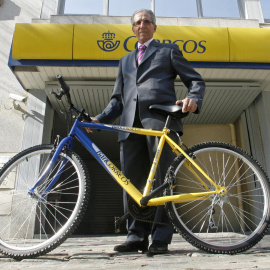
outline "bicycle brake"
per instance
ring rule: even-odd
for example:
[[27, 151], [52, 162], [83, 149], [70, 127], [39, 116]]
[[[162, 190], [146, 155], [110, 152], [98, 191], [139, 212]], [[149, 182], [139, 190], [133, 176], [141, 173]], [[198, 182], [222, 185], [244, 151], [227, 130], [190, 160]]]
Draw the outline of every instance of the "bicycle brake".
[[[59, 144], [62, 139], [60, 136], [61, 135], [57, 135], [55, 140], [54, 143], [52, 150], [52, 153], [53, 155], [56, 150]], [[65, 145], [62, 150], [63, 151], [65, 151], [67, 148], [67, 146]]]
[[195, 159], [196, 159], [196, 155], [191, 151], [190, 150], [189, 146], [188, 148], [182, 141], [182, 144], [185, 148], [187, 152], [187, 154], [188, 154], [190, 158]]
[[59, 144], [61, 140], [61, 139], [60, 135], [57, 135], [56, 140], [55, 138], [53, 149], [55, 150]]

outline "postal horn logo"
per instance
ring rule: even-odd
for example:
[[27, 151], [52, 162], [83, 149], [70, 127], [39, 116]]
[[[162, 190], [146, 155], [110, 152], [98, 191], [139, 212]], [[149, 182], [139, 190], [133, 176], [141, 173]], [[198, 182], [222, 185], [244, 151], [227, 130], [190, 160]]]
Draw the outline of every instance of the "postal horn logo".
[[118, 40], [114, 42], [113, 40], [115, 39], [115, 33], [110, 33], [110, 31], [109, 31], [102, 34], [103, 40], [98, 40], [97, 43], [100, 49], [107, 52], [113, 51], [117, 49], [120, 43], [120, 41]]

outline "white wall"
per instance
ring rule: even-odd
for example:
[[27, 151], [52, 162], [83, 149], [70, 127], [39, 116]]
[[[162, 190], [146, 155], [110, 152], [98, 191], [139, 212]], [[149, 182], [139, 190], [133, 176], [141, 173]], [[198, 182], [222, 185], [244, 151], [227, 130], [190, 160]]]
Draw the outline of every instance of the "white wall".
[[60, 8], [61, 2], [61, 0], [43, 0], [42, 8], [41, 13], [40, 19], [49, 19], [50, 17], [50, 15], [54, 15], [58, 14]]
[[13, 100], [9, 98], [9, 94], [12, 93], [22, 96], [27, 96], [28, 94], [21, 86], [8, 66], [8, 62], [14, 29], [16, 23], [30, 23], [33, 18], [39, 18], [42, 4], [42, 0], [4, 0], [2, 6], [0, 6], [0, 40], [1, 44], [0, 59], [0, 139], [0, 157], [4, 155], [11, 155], [21, 150], [21, 149], [25, 119], [27, 118], [26, 109], [26, 103], [16, 101], [13, 104]]
[[261, 23], [265, 22], [264, 21], [263, 14], [261, 8], [260, 0], [240, 0], [240, 3], [243, 9], [245, 19], [256, 19]]

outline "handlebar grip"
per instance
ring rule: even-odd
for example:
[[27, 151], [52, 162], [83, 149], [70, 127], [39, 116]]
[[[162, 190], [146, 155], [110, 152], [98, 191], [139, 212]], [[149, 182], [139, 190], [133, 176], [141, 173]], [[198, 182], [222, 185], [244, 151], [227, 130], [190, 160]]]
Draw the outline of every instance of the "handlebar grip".
[[59, 73], [56, 77], [60, 84], [62, 89], [65, 93], [69, 92], [70, 88], [65, 82], [63, 79], [63, 78]]

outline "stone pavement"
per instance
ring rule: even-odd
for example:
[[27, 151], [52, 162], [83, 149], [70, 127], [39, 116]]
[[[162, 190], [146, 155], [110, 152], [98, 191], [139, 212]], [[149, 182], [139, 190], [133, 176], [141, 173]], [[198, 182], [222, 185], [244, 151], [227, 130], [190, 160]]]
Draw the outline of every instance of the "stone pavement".
[[114, 246], [125, 241], [125, 236], [121, 235], [107, 236], [98, 236], [74, 237], [70, 238], [59, 247], [48, 254], [35, 259], [25, 259], [19, 262], [9, 258], [0, 255], [0, 269], [9, 270], [7, 269], [17, 270], [22, 269], [37, 270], [49, 269], [60, 270], [64, 269], [67, 270], [72, 269], [76, 270], [83, 269], [107, 269], [111, 270], [116, 269], [120, 270], [145, 269], [179, 269], [183, 270], [212, 269], [234, 269], [236, 270], [243, 269], [247, 270], [252, 269], [270, 269], [270, 235], [266, 235], [262, 241], [253, 248], [241, 254], [233, 255], [218, 255], [208, 254], [201, 251], [192, 246], [176, 234], [170, 247], [170, 252], [167, 254], [154, 256], [150, 257], [146, 254], [138, 253], [118, 253], [113, 251]]

